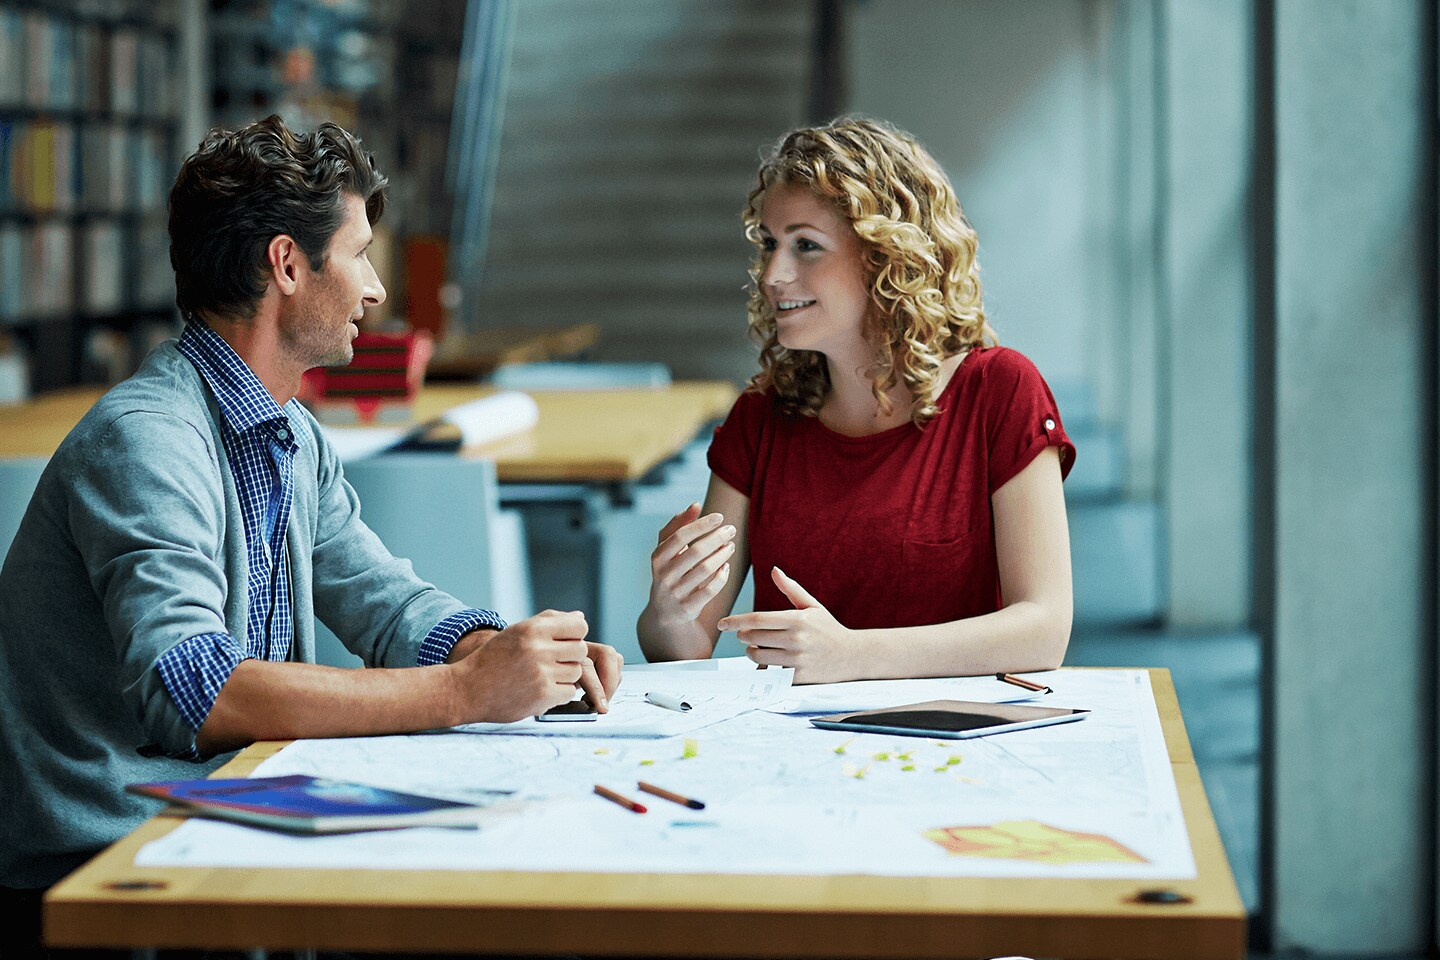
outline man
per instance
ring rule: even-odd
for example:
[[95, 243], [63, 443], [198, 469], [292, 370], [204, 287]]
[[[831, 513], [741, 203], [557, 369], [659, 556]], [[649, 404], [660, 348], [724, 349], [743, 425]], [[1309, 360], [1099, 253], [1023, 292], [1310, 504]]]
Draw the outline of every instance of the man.
[[[396, 733], [484, 720], [513, 721], [568, 701], [579, 686], [602, 711], [619, 682], [621, 657], [611, 648], [587, 642], [583, 615], [550, 611], [508, 627], [492, 612], [473, 609], [416, 578], [409, 563], [392, 557], [360, 518], [359, 504], [314, 419], [293, 399], [306, 368], [347, 363], [365, 306], [382, 303], [386, 294], [365, 254], [383, 207], [386, 181], [353, 136], [331, 123], [299, 136], [274, 116], [234, 132], [213, 130], [183, 165], [170, 197], [171, 257], [185, 333], [154, 351], [137, 374], [105, 395], [62, 443], [39, 483], [0, 576], [0, 848], [0, 894], [38, 919], [39, 892], [159, 808], [122, 790], [128, 782], [200, 776], [218, 766], [224, 753], [258, 740]], [[315, 614], [375, 669], [343, 670], [313, 664]]]

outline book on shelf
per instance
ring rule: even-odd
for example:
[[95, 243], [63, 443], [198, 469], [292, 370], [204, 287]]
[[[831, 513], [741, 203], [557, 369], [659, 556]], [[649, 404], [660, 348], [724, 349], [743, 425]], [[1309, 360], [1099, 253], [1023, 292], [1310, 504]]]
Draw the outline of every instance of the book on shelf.
[[69, 312], [72, 306], [73, 250], [73, 231], [70, 225], [62, 222], [47, 222], [36, 225], [0, 221], [0, 317], [10, 322], [46, 318]]
[[168, 118], [174, 115], [175, 109], [174, 97], [175, 85], [171, 82], [172, 68], [170, 50], [163, 38], [150, 33], [139, 40], [137, 48], [137, 61], [139, 84], [137, 91], [138, 103], [146, 115], [159, 118]]
[[74, 27], [67, 21], [37, 11], [24, 14], [24, 75], [25, 79], [24, 104], [39, 108], [68, 109], [75, 105], [75, 61], [73, 39]]
[[30, 260], [25, 266], [25, 276], [28, 281], [28, 303], [24, 312], [33, 316], [49, 317], [68, 313], [73, 307], [73, 231], [69, 224], [51, 221], [43, 223], [32, 229], [28, 245], [31, 251]]
[[16, 125], [13, 120], [0, 116], [0, 211], [9, 211], [17, 205], [12, 185], [13, 175]]
[[142, 309], [160, 308], [172, 303], [176, 295], [174, 275], [169, 258], [169, 236], [167, 222], [163, 208], [158, 213], [147, 216], [140, 225], [134, 271], [136, 276], [135, 306]]
[[134, 197], [139, 206], [147, 210], [165, 206], [168, 184], [167, 180], [171, 174], [166, 161], [165, 140], [161, 133], [154, 131], [139, 133], [135, 138], [135, 180]]
[[76, 106], [85, 111], [102, 112], [108, 108], [107, 87], [108, 41], [104, 32], [95, 24], [81, 24], [76, 29], [76, 40], [77, 78], [79, 85], [76, 95]]
[[124, 305], [124, 232], [119, 224], [113, 221], [102, 221], [86, 224], [82, 229], [82, 307], [92, 315], [118, 312]]
[[0, 121], [0, 176], [7, 184], [0, 192], [0, 209], [13, 208], [39, 212], [73, 210], [75, 203], [75, 130], [73, 124], [43, 121]]
[[477, 827], [482, 807], [505, 794], [496, 791], [480, 804], [458, 802], [345, 781], [295, 775], [269, 778], [191, 780], [130, 784], [126, 788], [129, 792], [177, 804], [193, 814], [290, 832], [314, 834], [391, 829], [419, 826]]
[[24, 297], [24, 248], [25, 240], [20, 224], [0, 221], [0, 320], [13, 320], [21, 317], [21, 308]]
[[25, 97], [25, 74], [24, 57], [25, 37], [24, 22], [21, 13], [12, 9], [0, 9], [0, 107], [8, 107], [23, 104]]
[[111, 109], [117, 115], [134, 115], [138, 109], [138, 51], [140, 39], [136, 30], [129, 28], [116, 29], [111, 37], [110, 54], [110, 77]]

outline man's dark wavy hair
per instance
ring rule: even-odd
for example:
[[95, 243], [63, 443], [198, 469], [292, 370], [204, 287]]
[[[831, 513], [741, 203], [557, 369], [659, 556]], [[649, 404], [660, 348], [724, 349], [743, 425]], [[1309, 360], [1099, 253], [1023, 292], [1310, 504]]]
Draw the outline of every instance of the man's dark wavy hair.
[[362, 198], [371, 225], [383, 214], [387, 181], [356, 137], [333, 123], [323, 123], [310, 134], [292, 132], [277, 114], [235, 131], [213, 128], [182, 166], [169, 198], [170, 259], [176, 275], [177, 305], [185, 315], [207, 313], [230, 320], [252, 319], [267, 287], [266, 247], [277, 234], [291, 236], [317, 272], [325, 266], [325, 249], [345, 218], [345, 193]]

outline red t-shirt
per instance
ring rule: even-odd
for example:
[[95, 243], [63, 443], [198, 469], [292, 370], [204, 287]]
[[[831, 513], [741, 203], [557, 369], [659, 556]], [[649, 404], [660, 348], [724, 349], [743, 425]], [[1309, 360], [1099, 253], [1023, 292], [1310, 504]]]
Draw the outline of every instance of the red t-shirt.
[[757, 610], [791, 609], [792, 605], [773, 583], [770, 570], [777, 565], [804, 587], [844, 625], [855, 629], [929, 625], [997, 611], [1001, 599], [990, 496], [1049, 446], [1060, 446], [1062, 478], [1074, 464], [1075, 448], [1065, 432], [1052, 393], [1032, 362], [1015, 350], [997, 347], [970, 351], [937, 401], [940, 412], [920, 430], [908, 423], [865, 437], [846, 437], [826, 427], [817, 418], [781, 414], [770, 393], [743, 393], [715, 434], [707, 456], [712, 472], [750, 499], [748, 536]]

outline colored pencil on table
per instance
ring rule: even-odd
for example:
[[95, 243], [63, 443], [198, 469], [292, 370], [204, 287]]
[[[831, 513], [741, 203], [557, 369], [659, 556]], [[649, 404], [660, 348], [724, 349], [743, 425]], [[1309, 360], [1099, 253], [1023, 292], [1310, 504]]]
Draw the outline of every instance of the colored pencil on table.
[[996, 679], [1025, 689], [1037, 692], [1049, 693], [1053, 692], [1051, 688], [1008, 673], [1000, 672], [995, 675]]
[[695, 810], [705, 810], [705, 802], [689, 798], [646, 782], [640, 781], [637, 786], [642, 791]]
[[643, 814], [647, 812], [646, 807], [620, 794], [601, 785], [597, 784], [593, 787], [596, 794], [621, 806], [637, 814]]

